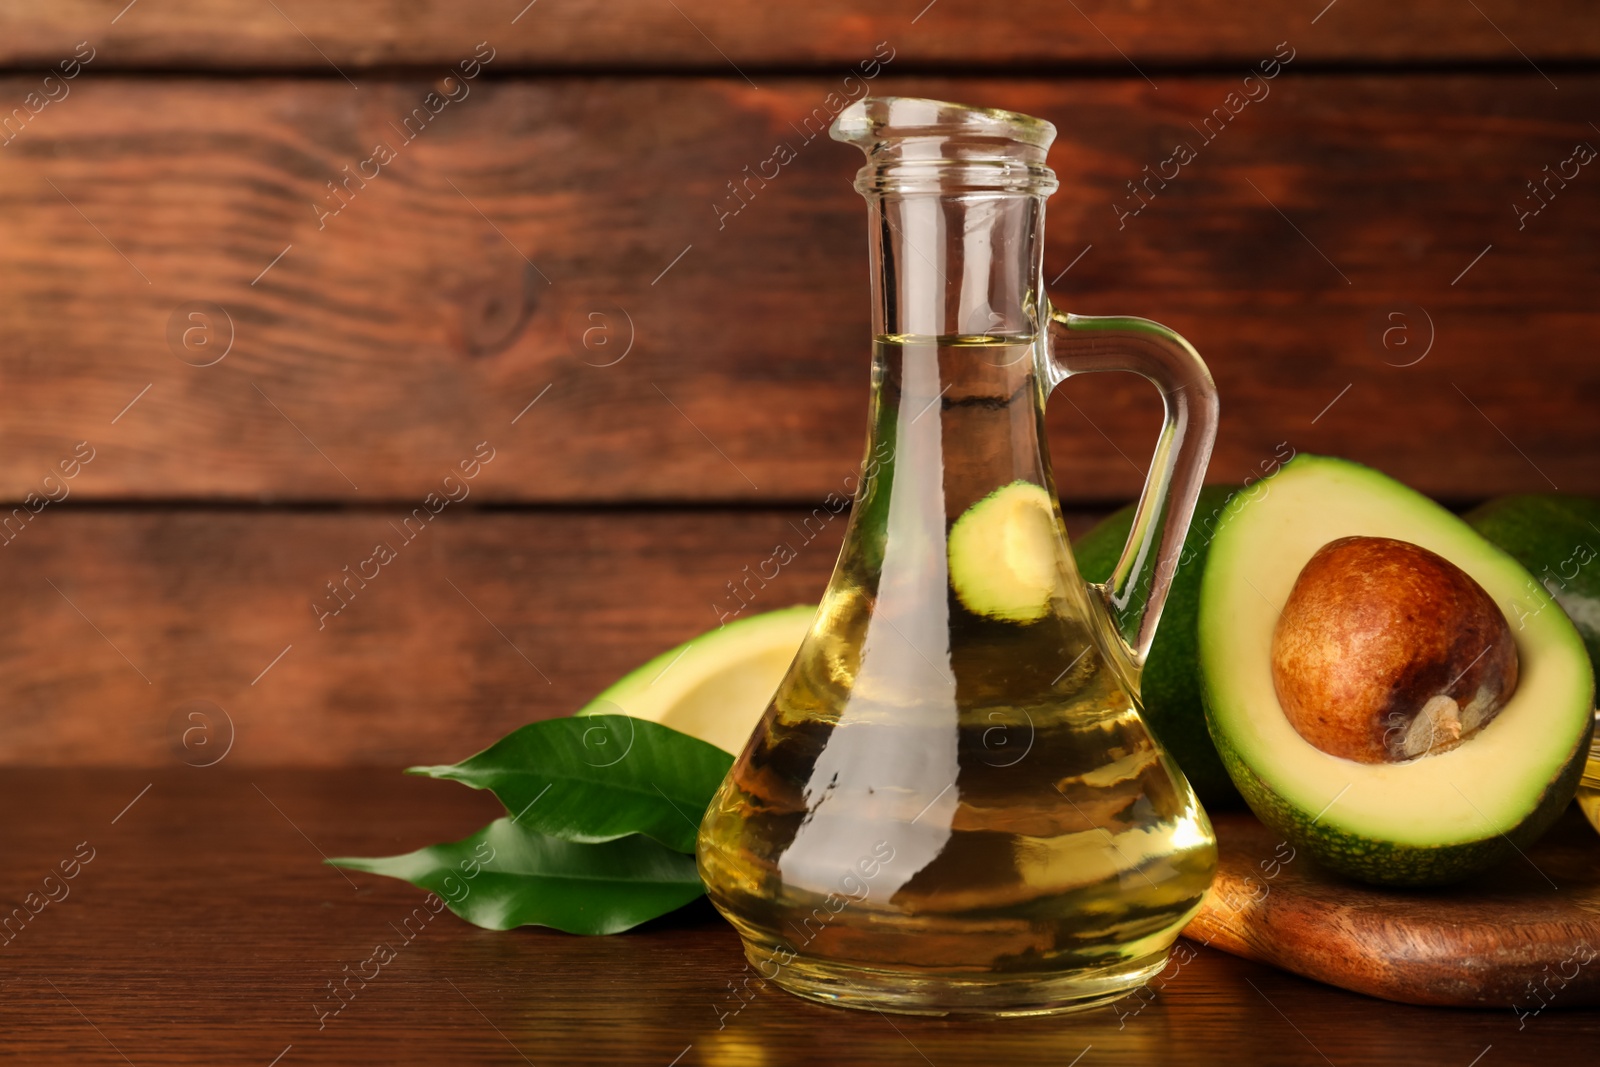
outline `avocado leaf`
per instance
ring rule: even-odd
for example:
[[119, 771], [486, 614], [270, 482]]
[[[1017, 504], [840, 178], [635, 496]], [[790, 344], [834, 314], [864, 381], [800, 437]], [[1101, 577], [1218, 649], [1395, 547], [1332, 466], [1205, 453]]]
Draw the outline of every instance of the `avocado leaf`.
[[570, 842], [598, 843], [641, 833], [678, 852], [692, 854], [700, 820], [734, 758], [717, 747], [663, 725], [624, 715], [592, 715], [544, 720], [520, 728], [483, 751], [457, 764], [412, 767], [408, 773], [462, 782], [472, 788], [492, 790], [520, 826]]
[[692, 859], [638, 834], [590, 845], [561, 840], [520, 826], [513, 818], [501, 818], [461, 841], [431, 846], [403, 855], [375, 858], [344, 857], [327, 860], [330, 865], [406, 880], [439, 896], [454, 914], [484, 929], [505, 930], [526, 925], [541, 925], [574, 934], [599, 935], [618, 933], [683, 906], [704, 893]]

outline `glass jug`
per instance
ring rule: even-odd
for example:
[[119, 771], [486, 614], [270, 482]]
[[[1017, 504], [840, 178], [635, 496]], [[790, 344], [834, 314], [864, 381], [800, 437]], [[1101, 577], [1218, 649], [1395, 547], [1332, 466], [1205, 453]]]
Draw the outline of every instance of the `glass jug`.
[[[1198, 907], [1217, 866], [1214, 833], [1190, 786], [1140, 721], [1138, 682], [1213, 444], [1218, 404], [1209, 371], [1182, 337], [1146, 319], [1082, 317], [1055, 312], [1042, 288], [1043, 203], [1058, 183], [1044, 161], [1055, 127], [1019, 114], [909, 98], [865, 98], [844, 109], [829, 132], [868, 155], [854, 185], [868, 201], [874, 347], [868, 443], [842, 552], [814, 623], [764, 716], [703, 818], [696, 856], [712, 902], [741, 934], [748, 959], [762, 976], [799, 995], [837, 1005], [907, 1013], [1029, 1014], [1082, 1008], [1118, 998], [1162, 970], [1170, 945]], [[1165, 400], [1165, 420], [1127, 546], [1105, 586], [1085, 586], [1067, 544], [1042, 432], [1046, 396], [1071, 374], [1131, 370], [1154, 382]]]

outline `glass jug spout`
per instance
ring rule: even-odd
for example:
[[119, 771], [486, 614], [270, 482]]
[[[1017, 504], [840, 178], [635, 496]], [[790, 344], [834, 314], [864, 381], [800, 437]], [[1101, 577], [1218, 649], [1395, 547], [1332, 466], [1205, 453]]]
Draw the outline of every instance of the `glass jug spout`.
[[[712, 901], [740, 932], [748, 957], [764, 977], [798, 994], [842, 1005], [901, 1012], [1015, 1014], [1065, 1010], [1114, 1000], [1155, 973], [1212, 879], [1217, 858], [1210, 825], [1187, 783], [1141, 722], [1136, 677], [1170, 572], [1184, 534], [1215, 429], [1216, 397], [1202, 363], [1182, 339], [1143, 319], [1085, 319], [1054, 312], [1042, 287], [1043, 202], [1056, 181], [1043, 160], [1055, 130], [1038, 119], [935, 101], [867, 98], [841, 112], [833, 133], [868, 154], [855, 185], [868, 201], [874, 337], [867, 451], [840, 557], [810, 634], [702, 822], [697, 858]], [[1105, 588], [1082, 583], [1065, 534], [1043, 437], [1048, 393], [1070, 374], [1128, 368], [1155, 381], [1168, 403], [1167, 421], [1124, 560]]]

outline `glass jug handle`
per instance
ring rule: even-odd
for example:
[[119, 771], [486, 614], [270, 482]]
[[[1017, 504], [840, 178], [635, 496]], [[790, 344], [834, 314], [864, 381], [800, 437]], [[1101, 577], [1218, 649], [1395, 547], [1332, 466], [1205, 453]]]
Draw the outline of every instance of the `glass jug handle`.
[[[1063, 313], [1047, 306], [1050, 322], [1048, 386], [1052, 390], [1071, 375], [1100, 371], [1129, 371], [1145, 377], [1163, 394], [1164, 422], [1125, 546], [1108, 580], [1090, 587], [1101, 596], [1133, 662], [1141, 668], [1148, 654], [1181, 553], [1215, 439], [1219, 407], [1214, 381], [1197, 351], [1179, 334], [1149, 319], [1116, 316], [1094, 317]], [[1140, 589], [1149, 589], [1141, 600]]]

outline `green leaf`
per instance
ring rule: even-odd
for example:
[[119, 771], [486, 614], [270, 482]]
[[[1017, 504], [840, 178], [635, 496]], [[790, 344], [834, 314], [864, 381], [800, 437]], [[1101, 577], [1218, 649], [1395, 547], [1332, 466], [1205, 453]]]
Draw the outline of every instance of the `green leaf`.
[[660, 724], [623, 715], [594, 715], [575, 718], [556, 718], [527, 725], [459, 764], [409, 768], [409, 773], [459, 781], [475, 789], [491, 789], [522, 826], [572, 842], [601, 842], [641, 833], [679, 852], [692, 853], [699, 822], [733, 759], [719, 748]]
[[581, 844], [549, 837], [502, 818], [462, 841], [427, 847], [408, 854], [379, 858], [337, 858], [326, 861], [331, 865], [405, 880], [439, 895], [456, 915], [480, 927], [499, 931], [526, 925], [542, 925], [573, 934], [598, 935], [617, 933], [681, 907], [704, 893], [693, 860], [642, 836], [632, 836], [596, 844]]

